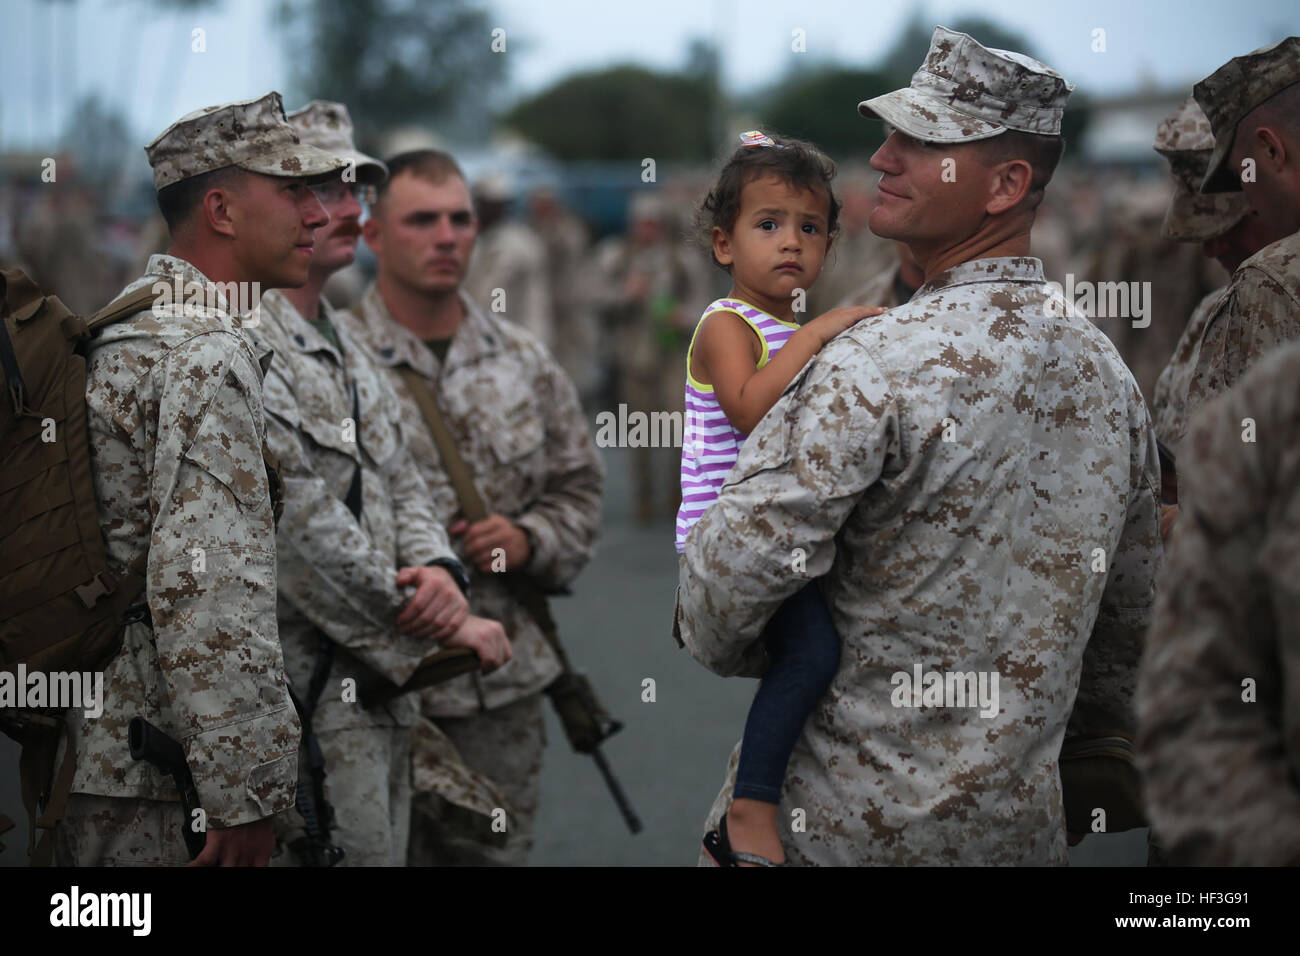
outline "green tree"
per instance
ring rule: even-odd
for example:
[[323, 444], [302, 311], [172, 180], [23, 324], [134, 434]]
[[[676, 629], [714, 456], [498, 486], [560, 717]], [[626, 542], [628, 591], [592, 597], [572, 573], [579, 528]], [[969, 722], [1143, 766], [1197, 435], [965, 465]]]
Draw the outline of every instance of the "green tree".
[[714, 116], [717, 99], [716, 69], [701, 69], [685, 75], [657, 72], [636, 66], [620, 66], [571, 76], [519, 104], [503, 117], [503, 122], [560, 159], [622, 159], [652, 157], [658, 160], [706, 160], [712, 157]]
[[[508, 56], [492, 49], [494, 25], [488, 12], [467, 0], [439, 0], [435, 3], [415, 4], [401, 0], [282, 0], [280, 14], [294, 68], [294, 85], [306, 97], [345, 102], [354, 121], [358, 146], [373, 145], [375, 136], [392, 125], [424, 122], [432, 124], [455, 113], [460, 104], [489, 102], [497, 84], [505, 77]], [[515, 38], [506, 36], [507, 52], [514, 47]]]
[[857, 103], [895, 88], [897, 84], [884, 73], [840, 67], [831, 67], [789, 77], [766, 100], [760, 112], [766, 128], [778, 134], [809, 140], [832, 157], [869, 155], [883, 142], [883, 125], [863, 119], [856, 114]]

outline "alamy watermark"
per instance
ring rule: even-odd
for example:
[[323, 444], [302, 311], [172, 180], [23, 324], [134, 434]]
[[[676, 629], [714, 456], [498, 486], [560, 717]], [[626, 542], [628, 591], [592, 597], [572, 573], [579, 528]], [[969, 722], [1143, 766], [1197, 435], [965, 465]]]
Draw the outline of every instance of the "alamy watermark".
[[14, 672], [0, 672], [0, 708], [33, 709], [57, 709], [82, 708], [87, 719], [97, 719], [103, 712], [103, 672], [28, 671], [25, 664], [19, 662]]
[[183, 310], [183, 314], [192, 316], [215, 310], [246, 317], [241, 324], [248, 327], [256, 327], [260, 320], [260, 313], [257, 309], [261, 299], [261, 287], [259, 282], [214, 282], [202, 283], [195, 281], [184, 282], [177, 276], [171, 281], [159, 280], [154, 283], [151, 290], [155, 297], [152, 307], [152, 311], [171, 313], [178, 305]]
[[1045, 282], [1044, 289], [1048, 297], [1045, 306], [1047, 314], [1059, 317], [1065, 314], [1064, 303], [1069, 303], [1091, 318], [1131, 318], [1133, 328], [1147, 328], [1151, 322], [1152, 283], [1148, 281], [1093, 282], [1086, 280], [1076, 281], [1073, 273], [1066, 273], [1064, 285], [1054, 281]]
[[999, 674], [995, 671], [924, 671], [920, 662], [914, 664], [912, 673], [897, 671], [891, 675], [890, 681], [894, 688], [891, 694], [891, 703], [898, 708], [946, 707], [979, 708], [980, 717], [991, 718], [999, 713]]
[[681, 447], [683, 443], [684, 414], [679, 411], [658, 411], [648, 412], [637, 410], [629, 411], [626, 403], [619, 403], [617, 413], [607, 410], [596, 413], [597, 434], [595, 439], [597, 447], [636, 448]]

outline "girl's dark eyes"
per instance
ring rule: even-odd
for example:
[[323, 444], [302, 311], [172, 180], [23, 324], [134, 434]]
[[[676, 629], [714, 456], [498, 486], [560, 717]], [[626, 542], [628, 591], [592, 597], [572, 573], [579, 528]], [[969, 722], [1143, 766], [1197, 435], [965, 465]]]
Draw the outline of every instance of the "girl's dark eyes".
[[819, 231], [818, 227], [812, 223], [804, 223], [803, 229], [810, 234], [817, 234]]
[[759, 223], [759, 228], [765, 231], [770, 231], [776, 227], [775, 221], [770, 219], [765, 219]]

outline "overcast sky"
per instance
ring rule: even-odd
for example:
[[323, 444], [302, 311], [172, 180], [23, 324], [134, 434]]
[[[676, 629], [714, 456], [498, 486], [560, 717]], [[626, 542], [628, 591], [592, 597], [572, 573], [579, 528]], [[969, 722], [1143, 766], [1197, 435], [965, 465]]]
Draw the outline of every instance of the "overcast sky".
[[[911, 13], [920, 6], [928, 23], [945, 23], [960, 15], [986, 15], [1031, 38], [1033, 54], [1060, 71], [1082, 91], [1093, 95], [1131, 91], [1143, 82], [1187, 87], [1233, 56], [1300, 31], [1300, 6], [1293, 0], [1251, 0], [1239, 4], [1200, 0], [1108, 0], [1063, 4], [1018, 0], [872, 4], [831, 0], [525, 0], [494, 0], [486, 4], [493, 25], [505, 28], [512, 93], [532, 93], [572, 71], [631, 61], [669, 69], [682, 65], [687, 40], [700, 35], [715, 40], [722, 50], [725, 82], [732, 91], [745, 91], [777, 80], [794, 59], [873, 66], [894, 41]], [[197, 12], [160, 14], [146, 0], [4, 0], [0, 34], [0, 150], [45, 148], [54, 140], [77, 96], [94, 91], [125, 112], [141, 146], [182, 114], [201, 106], [256, 96], [286, 83], [288, 51], [271, 26], [272, 2], [229, 0]], [[206, 53], [191, 52], [191, 33], [197, 26], [206, 32]], [[792, 30], [804, 30], [806, 53], [792, 52]], [[1106, 52], [1092, 52], [1094, 29], [1105, 29]]]

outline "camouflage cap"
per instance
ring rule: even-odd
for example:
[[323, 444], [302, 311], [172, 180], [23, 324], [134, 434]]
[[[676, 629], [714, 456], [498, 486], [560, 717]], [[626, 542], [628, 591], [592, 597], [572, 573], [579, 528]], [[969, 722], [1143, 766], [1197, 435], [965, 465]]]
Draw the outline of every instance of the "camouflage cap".
[[860, 103], [858, 109], [865, 118], [881, 119], [910, 136], [929, 142], [957, 142], [987, 139], [1012, 129], [1043, 135], [1059, 135], [1064, 106], [1074, 86], [1045, 64], [1019, 53], [983, 47], [970, 36], [937, 25], [925, 61], [912, 78], [910, 86]]
[[1235, 171], [1227, 167], [1227, 160], [1233, 144], [1238, 125], [1251, 111], [1288, 87], [1300, 82], [1300, 37], [1293, 36], [1232, 59], [1197, 84], [1193, 88], [1194, 97], [1209, 119], [1216, 141], [1208, 170], [1200, 187], [1202, 193], [1238, 191], [1242, 188]]
[[298, 132], [303, 142], [325, 150], [347, 161], [354, 166], [357, 181], [366, 185], [378, 185], [388, 177], [388, 168], [383, 162], [356, 149], [353, 137], [353, 127], [346, 105], [337, 102], [314, 100], [306, 106], [287, 115], [288, 121]]
[[145, 148], [154, 176], [155, 189], [159, 191], [179, 181], [222, 168], [235, 167], [272, 176], [310, 178], [323, 177], [347, 166], [345, 160], [318, 148], [302, 143], [298, 134], [285, 117], [279, 92], [271, 92], [259, 98], [208, 107], [191, 112], [170, 126]]
[[1153, 148], [1168, 160], [1175, 187], [1160, 230], [1164, 239], [1201, 242], [1223, 234], [1239, 222], [1249, 209], [1243, 193], [1198, 194], [1197, 190], [1205, 175], [1215, 143], [1209, 121], [1193, 97], [1189, 97], [1175, 113], [1160, 122]]

